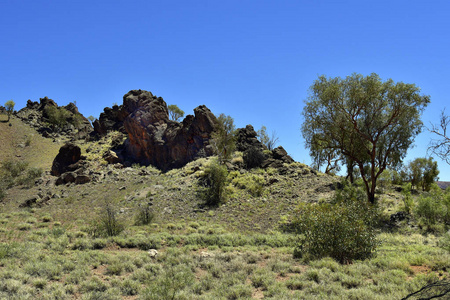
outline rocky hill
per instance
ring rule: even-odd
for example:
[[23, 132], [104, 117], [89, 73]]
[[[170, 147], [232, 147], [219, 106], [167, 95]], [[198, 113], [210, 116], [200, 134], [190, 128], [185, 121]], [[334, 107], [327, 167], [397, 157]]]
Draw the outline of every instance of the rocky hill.
[[[102, 191], [101, 197], [115, 199], [130, 209], [137, 204], [129, 199], [142, 200], [148, 193], [156, 195], [154, 207], [162, 214], [174, 219], [189, 217], [195, 219], [205, 213], [201, 200], [197, 199], [197, 181], [213, 152], [210, 142], [217, 120], [208, 108], [202, 105], [194, 109], [194, 115], [187, 115], [182, 122], [170, 121], [166, 101], [144, 90], [133, 90], [124, 95], [123, 105], [106, 108], [91, 128], [88, 120], [83, 117], [73, 103], [60, 108], [53, 100], [46, 97], [37, 102], [28, 101], [27, 106], [15, 114], [12, 128], [33, 131], [53, 150], [53, 157], [44, 161], [44, 172], [33, 187], [24, 189], [20, 186], [9, 189], [3, 203], [13, 203], [18, 206], [36, 206], [49, 205], [57, 199], [76, 196], [82, 190], [89, 194], [96, 190]], [[218, 217], [225, 220], [236, 214], [236, 208], [247, 205], [248, 201], [261, 204], [258, 220], [262, 221], [261, 229], [274, 226], [282, 216], [288, 213], [298, 201], [314, 201], [330, 197], [338, 178], [320, 174], [305, 165], [295, 163], [281, 146], [270, 152], [258, 139], [252, 125], [237, 130], [237, 151], [226, 167], [234, 174], [229, 183], [230, 202], [219, 209], [224, 211]], [[58, 128], [54, 115], [60, 110], [68, 111], [65, 121], [59, 121], [63, 128]], [[128, 196], [117, 197], [117, 188]], [[182, 203], [174, 203], [168, 199], [183, 199]], [[250, 221], [248, 226], [254, 228], [255, 221]], [[29, 150], [38, 145], [30, 143]], [[11, 157], [17, 161], [23, 157]], [[161, 193], [153, 190], [161, 189]], [[59, 154], [54, 151], [59, 148]], [[107, 189], [100, 188], [106, 185]]]

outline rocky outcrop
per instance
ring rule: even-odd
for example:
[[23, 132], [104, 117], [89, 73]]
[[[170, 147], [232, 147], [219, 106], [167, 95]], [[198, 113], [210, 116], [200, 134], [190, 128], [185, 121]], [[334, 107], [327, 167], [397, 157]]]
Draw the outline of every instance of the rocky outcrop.
[[142, 164], [148, 165], [149, 164], [153, 165], [164, 171], [174, 168], [182, 167], [187, 163], [199, 157], [205, 157], [213, 154], [213, 150], [209, 143], [214, 126], [216, 122], [216, 118], [206, 106], [200, 106], [194, 109], [194, 115], [189, 115], [180, 123], [169, 119], [168, 111], [166, 102], [160, 97], [153, 96], [151, 92], [140, 90], [133, 90], [124, 95], [122, 110], [128, 114], [123, 123], [128, 138], [125, 143], [126, 152], [128, 157]]
[[106, 107], [103, 113], [101, 113], [99, 118], [93, 122], [94, 130], [95, 134], [102, 136], [106, 135], [110, 131], [118, 131], [124, 133], [126, 133], [124, 128], [123, 123], [125, 119], [129, 113], [123, 109], [123, 106], [114, 105], [112, 108]]
[[254, 129], [252, 125], [248, 125], [244, 128], [241, 128], [237, 129], [236, 133], [237, 139], [236, 143], [236, 147], [238, 151], [244, 152], [252, 148], [262, 151], [267, 150], [267, 147], [259, 141], [257, 137], [257, 133]]
[[244, 163], [247, 168], [253, 168], [257, 167], [268, 168], [268, 167], [279, 168], [283, 167], [283, 163], [291, 163], [295, 161], [290, 157], [282, 146], [277, 147], [270, 152], [267, 147], [258, 140], [256, 131], [254, 129], [252, 125], [248, 125], [244, 128], [237, 129], [237, 139], [236, 146], [237, 150], [243, 152]]
[[[26, 123], [33, 127], [44, 136], [54, 138], [60, 135], [64, 135], [76, 139], [85, 139], [93, 130], [91, 124], [78, 110], [78, 109], [74, 103], [69, 103], [68, 105], [59, 107], [54, 100], [45, 97], [40, 99], [40, 102], [34, 102], [28, 99], [26, 107], [17, 112], [16, 116]], [[59, 112], [63, 109], [66, 113], [58, 116], [64, 120], [57, 122], [55, 120], [55, 112]]]

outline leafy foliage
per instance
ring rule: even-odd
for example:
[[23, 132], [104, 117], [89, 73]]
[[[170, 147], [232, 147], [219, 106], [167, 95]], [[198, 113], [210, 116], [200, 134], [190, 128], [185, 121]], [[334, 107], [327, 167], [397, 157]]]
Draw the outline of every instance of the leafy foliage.
[[450, 223], [450, 190], [445, 193], [441, 190], [437, 184], [433, 184], [430, 189], [430, 193], [426, 195], [421, 195], [418, 199], [418, 201], [415, 213], [427, 226], [434, 225], [439, 222]]
[[177, 121], [184, 116], [184, 111], [180, 109], [177, 105], [169, 105], [168, 108], [169, 115], [172, 120]]
[[338, 160], [341, 155], [350, 160], [352, 167], [355, 163], [359, 168], [366, 190], [367, 198], [371, 203], [375, 203], [375, 194], [377, 179], [388, 166], [395, 167], [400, 164], [415, 137], [421, 132], [422, 125], [420, 115], [429, 102], [429, 96], [419, 95], [420, 89], [413, 84], [395, 83], [390, 79], [383, 83], [377, 73], [364, 77], [358, 73], [343, 79], [339, 77], [333, 78], [328, 78], [321, 76], [311, 85], [311, 94], [303, 110], [304, 122], [302, 126], [302, 133], [313, 158], [329, 153]]
[[301, 204], [298, 210], [296, 218], [291, 225], [292, 229], [299, 234], [299, 242], [293, 254], [297, 257], [301, 257], [306, 254], [315, 259], [321, 258], [329, 256], [341, 263], [350, 263], [355, 260], [359, 260], [369, 258], [374, 252], [377, 246], [376, 234], [374, 226], [377, 220], [376, 208], [367, 202], [358, 199], [358, 193], [355, 189], [349, 188], [344, 193], [350, 198], [344, 198], [343, 194], [336, 198], [334, 203]]

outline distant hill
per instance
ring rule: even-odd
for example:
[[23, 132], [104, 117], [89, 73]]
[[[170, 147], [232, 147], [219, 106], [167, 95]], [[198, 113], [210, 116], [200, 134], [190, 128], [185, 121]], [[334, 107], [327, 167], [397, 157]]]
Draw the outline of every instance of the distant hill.
[[450, 181], [438, 181], [436, 182], [440, 188], [444, 190], [450, 186]]

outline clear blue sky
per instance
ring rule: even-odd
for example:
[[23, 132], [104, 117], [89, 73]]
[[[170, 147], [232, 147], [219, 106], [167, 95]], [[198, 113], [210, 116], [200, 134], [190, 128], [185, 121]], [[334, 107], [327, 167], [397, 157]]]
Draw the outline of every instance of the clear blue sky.
[[[385, 79], [414, 83], [422, 88], [422, 93], [431, 95], [431, 102], [423, 116], [424, 125], [437, 121], [440, 112], [448, 103], [450, 60], [450, 1], [248, 1], [244, 0], [234, 1], [50, 1], [0, 0], [0, 105], [10, 99], [15, 100], [17, 109], [24, 107], [28, 99], [36, 101], [47, 95], [63, 106], [74, 100], [83, 114], [98, 117], [104, 107], [116, 102], [121, 104], [123, 95], [132, 89], [144, 89], [164, 98], [168, 104], [176, 104], [188, 114], [197, 106], [205, 103], [215, 114], [224, 113], [233, 117], [238, 128], [251, 124], [257, 129], [264, 125], [271, 131], [276, 131], [283, 146], [296, 160], [307, 164], [311, 162], [300, 132], [303, 101], [308, 97], [308, 88], [319, 75], [344, 77], [355, 72], [365, 75], [375, 72]], [[425, 156], [430, 135], [425, 131], [416, 140], [416, 147], [409, 151], [407, 160]], [[450, 180], [450, 167], [439, 160], [440, 180]]]

